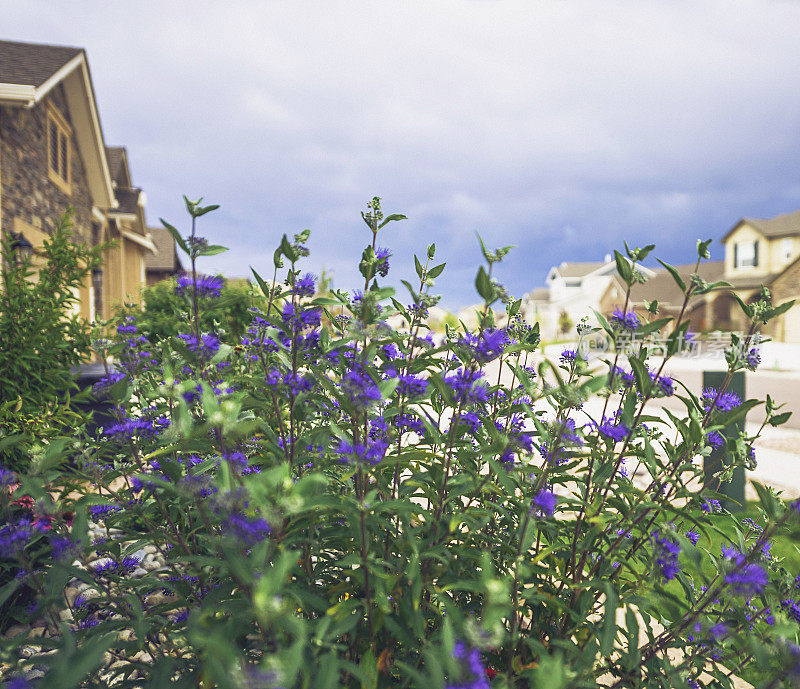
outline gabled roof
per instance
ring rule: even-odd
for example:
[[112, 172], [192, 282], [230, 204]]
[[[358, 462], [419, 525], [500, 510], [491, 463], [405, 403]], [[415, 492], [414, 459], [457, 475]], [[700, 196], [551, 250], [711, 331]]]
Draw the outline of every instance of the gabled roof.
[[[683, 294], [671, 275], [666, 269], [660, 268], [653, 271], [653, 275], [644, 283], [636, 283], [632, 286], [630, 299], [633, 304], [640, 304], [646, 301], [657, 300], [661, 303], [680, 306], [683, 300]], [[723, 279], [724, 269], [724, 261], [705, 261], [700, 263], [698, 271], [699, 276], [708, 282], [712, 282]], [[674, 266], [687, 285], [695, 268], [695, 263]], [[625, 292], [624, 285], [620, 285], [621, 293]]]
[[527, 300], [533, 301], [548, 302], [550, 299], [550, 292], [549, 288], [545, 287], [537, 287], [532, 290], [527, 296]]
[[63, 67], [72, 60], [84, 52], [82, 48], [6, 41], [0, 41], [0, 79], [1, 83], [40, 87]]
[[723, 237], [723, 241], [727, 239], [732, 233], [744, 224], [749, 224], [766, 237], [771, 238], [794, 235], [800, 235], [800, 211], [796, 211], [791, 213], [781, 214], [769, 219], [749, 218], [744, 218], [737, 222]]
[[583, 277], [598, 270], [607, 264], [604, 262], [563, 262], [559, 265], [554, 267], [560, 276], [566, 278], [574, 278]]
[[[617, 272], [615, 260], [608, 256], [606, 260], [594, 262], [563, 262], [557, 266], [553, 266], [548, 274], [548, 281], [553, 273], [557, 273], [560, 277], [568, 279], [583, 278], [596, 273], [600, 275], [611, 275]], [[653, 274], [653, 270], [637, 263], [636, 269], [646, 275], [649, 276]]]
[[135, 187], [116, 187], [115, 192], [116, 198], [118, 202], [118, 207], [112, 210], [110, 214], [138, 214], [142, 195], [142, 190]]
[[132, 182], [126, 148], [122, 146], [106, 146], [106, 157], [108, 164], [109, 170], [112, 180], [116, 185], [124, 187], [132, 187]]
[[36, 106], [58, 83], [63, 85], [72, 121], [74, 135], [87, 172], [87, 181], [94, 205], [101, 209], [113, 208], [116, 204], [107, 162], [104, 140], [85, 50], [78, 48], [6, 41], [0, 41], [0, 102], [30, 108]]
[[168, 271], [170, 272], [183, 270], [177, 251], [175, 241], [169, 231], [162, 227], [149, 227], [148, 231], [157, 250], [157, 254], [147, 254], [145, 260], [145, 265], [147, 270]]

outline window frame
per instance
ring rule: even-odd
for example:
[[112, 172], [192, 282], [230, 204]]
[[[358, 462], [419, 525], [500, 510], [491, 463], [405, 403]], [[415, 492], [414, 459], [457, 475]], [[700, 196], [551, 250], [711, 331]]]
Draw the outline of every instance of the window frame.
[[[759, 244], [758, 240], [737, 241], [734, 245], [734, 269], [753, 268], [758, 267], [758, 254]], [[752, 252], [751, 257], [743, 258], [742, 254], [745, 247], [748, 247]]]
[[[46, 133], [47, 147], [48, 178], [65, 193], [69, 195], [71, 193], [72, 129], [64, 117], [53, 105], [47, 108], [47, 129]], [[54, 167], [54, 157], [57, 165]], [[55, 131], [55, 142], [53, 133]]]

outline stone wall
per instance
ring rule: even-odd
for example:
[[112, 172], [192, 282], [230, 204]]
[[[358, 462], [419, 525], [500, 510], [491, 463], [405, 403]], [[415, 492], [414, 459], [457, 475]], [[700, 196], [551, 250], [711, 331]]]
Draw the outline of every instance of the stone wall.
[[91, 242], [92, 202], [87, 182], [85, 170], [74, 135], [71, 141], [70, 171], [71, 193], [68, 197], [48, 176], [47, 114], [47, 104], [52, 103], [70, 124], [72, 124], [63, 88], [59, 83], [43, 101], [30, 109], [19, 106], [0, 106], [0, 205], [0, 226], [7, 230], [14, 228], [14, 218], [19, 218], [32, 227], [49, 232], [70, 204], [75, 210], [75, 227], [77, 235]]

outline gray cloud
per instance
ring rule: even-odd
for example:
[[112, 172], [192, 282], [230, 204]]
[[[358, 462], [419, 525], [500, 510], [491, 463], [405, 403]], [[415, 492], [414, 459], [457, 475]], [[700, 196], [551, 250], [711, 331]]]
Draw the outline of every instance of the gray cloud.
[[541, 283], [549, 265], [568, 259], [597, 259], [626, 239], [639, 245], [654, 239], [668, 260], [689, 260], [697, 236], [719, 237], [742, 215], [771, 215], [800, 207], [800, 185], [796, 182], [800, 145], [800, 4], [780, 1], [568, 2], [408, 1], [389, 5], [369, 2], [140, 2], [133, 12], [130, 5], [90, 2], [59, 4], [37, 1], [0, 3], [5, 38], [83, 45], [87, 49], [107, 140], [128, 145], [136, 181], [147, 189], [149, 217], [181, 218], [181, 193], [201, 195], [224, 205], [206, 224], [207, 234], [233, 248], [212, 266], [240, 276], [252, 265], [269, 269], [273, 248], [282, 233], [312, 228], [312, 270], [335, 269], [337, 286], [356, 284], [354, 265], [366, 238], [358, 212], [373, 194], [383, 195], [387, 209], [410, 215], [382, 240], [396, 250], [393, 272], [407, 277], [412, 251], [434, 240], [450, 267], [438, 285], [450, 306], [473, 302], [472, 278], [478, 254], [475, 231], [492, 244], [517, 244], [500, 274], [518, 295]]

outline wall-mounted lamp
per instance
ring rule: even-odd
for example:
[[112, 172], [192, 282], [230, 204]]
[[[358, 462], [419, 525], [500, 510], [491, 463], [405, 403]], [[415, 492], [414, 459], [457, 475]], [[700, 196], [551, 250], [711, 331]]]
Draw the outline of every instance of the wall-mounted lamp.
[[28, 260], [33, 256], [34, 250], [33, 244], [20, 233], [10, 232], [11, 240], [10, 246], [16, 263], [20, 264]]

